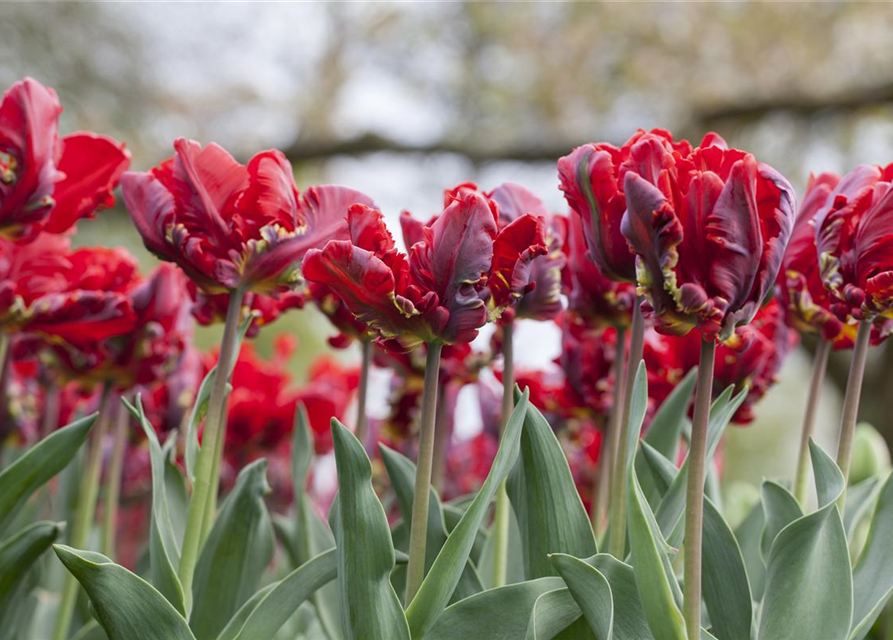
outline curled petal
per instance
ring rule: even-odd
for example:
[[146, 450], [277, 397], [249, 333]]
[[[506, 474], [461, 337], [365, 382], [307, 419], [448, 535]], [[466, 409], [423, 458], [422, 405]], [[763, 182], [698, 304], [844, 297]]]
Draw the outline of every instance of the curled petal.
[[505, 183], [498, 186], [485, 196], [498, 204], [499, 217], [502, 224], [507, 224], [517, 219], [524, 214], [532, 214], [540, 216], [548, 216], [550, 212], [541, 199], [523, 186], [513, 183]]
[[536, 283], [531, 278], [531, 264], [535, 258], [546, 254], [544, 222], [542, 218], [531, 214], [524, 214], [503, 228], [496, 237], [493, 243], [493, 256], [489, 282], [493, 303], [498, 309], [511, 306], [526, 293], [532, 290]]

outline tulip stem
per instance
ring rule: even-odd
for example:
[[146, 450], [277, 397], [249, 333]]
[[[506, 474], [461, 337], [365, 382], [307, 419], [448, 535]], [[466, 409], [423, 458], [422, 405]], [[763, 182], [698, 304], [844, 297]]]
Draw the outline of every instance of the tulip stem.
[[422, 399], [417, 471], [415, 481], [411, 525], [405, 601], [407, 608], [420, 587], [425, 575], [427, 526], [433, 454], [440, 358], [442, 347], [441, 343], [428, 343], [424, 384]]
[[802, 429], [799, 453], [794, 481], [794, 495], [801, 505], [805, 504], [810, 459], [809, 452], [809, 442], [814, 430], [814, 425], [825, 377], [832, 342], [821, 338], [816, 347], [813, 363], [813, 368]]
[[[495, 536], [494, 541], [494, 552], [492, 574], [492, 588], [504, 586], [507, 576], [510, 504], [506, 489], [506, 483], [504, 479], [498, 488], [493, 528], [491, 535]], [[500, 421], [500, 443], [510, 416], [514, 408], [514, 353], [513, 342], [514, 322], [510, 320], [503, 325], [503, 394]]]
[[129, 430], [129, 420], [130, 416], [123, 403], [119, 403], [112, 409], [115, 417], [114, 440], [112, 452], [106, 476], [106, 484], [101, 542], [102, 553], [111, 559], [115, 558], [115, 543], [124, 458]]
[[[96, 509], [103, 458], [103, 446], [108, 427], [112, 405], [112, 394], [108, 384], [103, 389], [99, 414], [94, 425], [85, 463], [85, 470], [79, 490], [77, 506], [74, 512], [74, 522], [68, 537], [68, 544], [75, 549], [83, 549], [87, 546]], [[53, 640], [65, 640], [68, 636], [78, 591], [78, 583], [73, 574], [66, 572], [52, 637]]]
[[219, 461], [218, 449], [222, 454], [225, 432], [224, 419], [226, 415], [227, 387], [228, 377], [237, 356], [238, 328], [244, 292], [240, 288], [230, 292], [229, 303], [217, 366], [217, 374], [211, 391], [200, 452], [196, 463], [195, 480], [189, 506], [179, 571], [179, 575], [187, 605], [187, 611], [191, 610], [193, 577], [205, 531], [210, 529], [209, 523], [206, 529], [205, 519], [212, 520], [219, 480]]
[[357, 438], [365, 448], [368, 431], [367, 424], [367, 407], [368, 381], [372, 357], [372, 342], [366, 338], [361, 341], [361, 354], [362, 358], [357, 401], [357, 414], [355, 432]]
[[606, 436], [602, 442], [597, 472], [594, 480], [591, 519], [593, 533], [598, 537], [600, 533], [602, 508], [611, 508], [606, 503], [611, 497], [612, 465], [616, 455], [618, 432], [621, 417], [623, 398], [623, 382], [626, 351], [626, 327], [618, 327], [616, 333], [615, 359], [612, 365], [613, 380], [612, 401], [611, 411], [606, 426]]
[[868, 348], [870, 343], [871, 321], [862, 320], [859, 325], [854, 347], [852, 360], [847, 382], [842, 411], [837, 457], [837, 464], [844, 476], [844, 489], [838, 501], [838, 507], [843, 513], [846, 497], [846, 486], [849, 476], [852, 447], [860, 401], [861, 391], [867, 359]]
[[449, 448], [450, 431], [447, 427], [446, 418], [446, 412], [447, 406], [445, 385], [439, 383], [438, 392], [438, 400], [435, 421], [435, 431], [432, 470], [432, 486], [440, 493], [443, 489], [447, 453]]
[[700, 640], [701, 590], [702, 538], [704, 491], [705, 486], [707, 437], [712, 391], [716, 341], [712, 337], [702, 338], [691, 437], [688, 456], [689, 466], [686, 495], [684, 551], [684, 617], [689, 640]]
[[626, 443], [629, 437], [631, 402], [636, 373], [642, 357], [644, 337], [644, 320], [641, 310], [642, 297], [637, 297], [633, 309], [629, 350], [626, 360], [623, 387], [623, 403], [613, 453], [613, 479], [611, 483], [610, 512], [610, 531], [608, 552], [616, 558], [622, 560], [625, 555], [627, 532], [626, 519], [627, 463], [627, 450]]

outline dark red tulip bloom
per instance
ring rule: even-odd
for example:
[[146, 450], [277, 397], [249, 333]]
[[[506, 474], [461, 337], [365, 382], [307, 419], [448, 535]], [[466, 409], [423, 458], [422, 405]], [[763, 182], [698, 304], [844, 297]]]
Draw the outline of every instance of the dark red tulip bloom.
[[190, 413], [204, 373], [201, 353], [192, 345], [187, 343], [178, 359], [173, 364], [173, 371], [156, 381], [143, 387], [142, 401], [147, 418], [162, 438], [176, 429], [184, 429], [184, 420]]
[[[686, 141], [674, 142], [671, 134], [665, 130], [655, 129], [649, 132], [638, 130], [621, 148], [605, 143], [590, 143], [577, 148], [558, 162], [560, 186], [571, 209], [580, 218], [590, 257], [604, 277], [617, 281], [636, 282], [636, 260], [621, 229], [622, 220], [627, 207], [624, 191], [624, 179], [627, 172], [645, 171], [648, 161], [655, 161], [654, 167], [661, 167], [662, 156], [689, 155], [692, 146]], [[644, 149], [650, 150], [652, 158], [643, 160]]]
[[717, 335], [723, 340], [731, 336], [737, 326], [749, 322], [774, 285], [793, 226], [795, 203], [794, 192], [784, 177], [746, 152], [727, 148], [723, 140], [714, 134], [707, 134], [699, 147], [688, 154], [669, 149], [652, 138], [643, 138], [631, 147], [631, 156], [637, 164], [623, 175], [627, 209], [621, 229], [637, 255], [637, 281], [647, 298], [659, 331], [682, 336], [697, 327], [705, 336]]
[[568, 238], [565, 248], [567, 262], [563, 274], [564, 287], [568, 300], [568, 310], [571, 315], [594, 327], [607, 326], [626, 327], [630, 325], [635, 297], [635, 288], [633, 284], [609, 279], [602, 275], [587, 253], [581, 217], [573, 214], [568, 220]]
[[862, 165], [845, 175], [829, 194], [824, 204], [815, 215], [815, 236], [821, 278], [832, 299], [831, 309], [842, 322], [883, 319], [890, 316], [893, 309], [893, 187], [893, 163], [884, 167]]
[[292, 168], [283, 154], [276, 150], [257, 153], [245, 167], [219, 146], [211, 144], [204, 148], [194, 141], [179, 139], [175, 142], [175, 156], [147, 173], [128, 172], [122, 179], [124, 199], [147, 248], [162, 259], [178, 264], [197, 285], [210, 294], [225, 293], [236, 289], [264, 293], [291, 288], [300, 281], [300, 262], [307, 250], [346, 236], [345, 216], [348, 206], [355, 203], [371, 204], [369, 197], [350, 189], [334, 186], [312, 187], [300, 196], [294, 182]]
[[98, 208], [111, 206], [114, 202], [112, 191], [130, 162], [130, 154], [121, 144], [111, 139], [89, 133], [77, 133], [64, 137], [58, 136], [58, 117], [62, 110], [55, 92], [29, 77], [6, 90], [0, 103], [0, 235], [20, 240], [29, 240], [42, 230], [52, 233], [60, 233], [69, 229], [80, 219], [93, 214]]
[[353, 205], [348, 212], [349, 240], [329, 242], [323, 250], [310, 250], [305, 257], [303, 271], [307, 280], [326, 285], [338, 294], [356, 318], [376, 331], [381, 339], [394, 341], [407, 350], [423, 342], [458, 343], [472, 341], [487, 319], [487, 301], [486, 276], [490, 272], [496, 228], [496, 210], [479, 194], [469, 193], [452, 202], [430, 226], [424, 228], [423, 239], [411, 245], [408, 256], [398, 251], [379, 211], [365, 205]]
[[[261, 328], [275, 321], [288, 310], [303, 308], [307, 296], [301, 291], [284, 291], [266, 295], [249, 292], [243, 296], [243, 315], [253, 314], [254, 318], [246, 333], [247, 338], [257, 337]], [[187, 287], [192, 300], [191, 313], [198, 323], [205, 326], [224, 322], [229, 304], [229, 294], [209, 294], [198, 288], [193, 281], [189, 281]]]
[[345, 349], [356, 339], [367, 341], [375, 338], [375, 332], [353, 315], [338, 294], [329, 287], [323, 284], [311, 281], [308, 285], [308, 296], [315, 302], [317, 307], [329, 320], [338, 331], [337, 335], [331, 337], [327, 340], [331, 346], [338, 349]]

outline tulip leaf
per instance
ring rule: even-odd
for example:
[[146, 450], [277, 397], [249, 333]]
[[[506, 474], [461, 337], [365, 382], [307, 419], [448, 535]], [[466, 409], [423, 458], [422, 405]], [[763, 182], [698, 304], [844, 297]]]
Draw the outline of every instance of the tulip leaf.
[[690, 371], [663, 402], [655, 414], [643, 439], [647, 443], [669, 460], [674, 460], [678, 453], [680, 440], [686, 423], [688, 410], [691, 403], [697, 379], [697, 366]]
[[[672, 462], [656, 449], [643, 440], [635, 463], [638, 477], [643, 490], [653, 508], [657, 507], [672, 485], [673, 481], [679, 470]], [[646, 483], [650, 490], [651, 496], [646, 489]]]
[[570, 591], [565, 587], [544, 593], [537, 598], [533, 606], [524, 640], [551, 640], [557, 637], [569, 640], [590, 640], [592, 636], [586, 623], [581, 617], [581, 611]]
[[844, 514], [844, 523], [848, 538], [851, 539], [858, 526], [873, 508], [880, 484], [880, 479], [876, 477], [870, 477], [848, 488]]
[[772, 481], [764, 481], [761, 490], [764, 515], [764, 526], [761, 543], [761, 550], [764, 560], [768, 561], [771, 546], [782, 529], [795, 520], [802, 517], [803, 513], [799, 503], [796, 499], [787, 489]]
[[611, 588], [614, 615], [612, 632], [614, 640], [648, 640], [652, 638], [640, 599], [634, 570], [631, 566], [620, 561], [609, 554], [602, 553], [586, 560], [606, 578]]
[[588, 557], [598, 552], [589, 518], [575, 485], [567, 459], [553, 430], [535, 405], [529, 404], [523, 424], [518, 462], [508, 476], [507, 491], [520, 528], [526, 580], [555, 575], [557, 570], [547, 557], [552, 553], [565, 553], [577, 557]]
[[425, 635], [423, 640], [513, 640], [523, 638], [527, 631], [531, 612], [538, 598], [543, 594], [564, 587], [564, 582], [558, 577], [548, 577], [509, 585], [484, 591], [452, 605], [445, 609]]
[[632, 561], [636, 569], [636, 581], [643, 610], [651, 632], [656, 640], [686, 640], [685, 624], [676, 601], [677, 586], [667, 557], [670, 549], [642, 492], [635, 473], [632, 468], [629, 473], [628, 514], [628, 524]]
[[845, 640], [849, 637], [853, 612], [853, 579], [845, 532], [836, 501], [845, 489], [844, 477], [831, 458], [813, 442], [809, 442], [819, 504], [818, 510], [795, 520], [782, 529], [772, 543], [767, 564], [767, 575], [758, 636], [759, 640], [815, 640]]
[[499, 449], [484, 483], [458, 524], [451, 533], [413, 600], [409, 605], [406, 612], [413, 638], [423, 638], [446, 607], [457, 584], [474, 544], [475, 538], [498, 487], [518, 459], [522, 426], [526, 416], [529, 402], [529, 390], [525, 390], [510, 416], [503, 433]]
[[47, 549], [49, 549], [59, 536], [64, 528], [64, 524], [41, 521], [27, 526], [0, 544], [0, 629], [8, 629], [7, 615], [13, 613], [10, 607], [16, 599], [14, 595], [35, 563]]
[[[397, 497], [397, 500], [405, 525], [411, 524], [416, 470], [416, 466], [405, 456], [383, 445], [379, 445], [380, 452]], [[439, 496], [433, 486], [429, 491], [429, 504], [427, 526], [426, 559], [426, 573], [431, 566], [447, 539], [443, 512]], [[475, 568], [468, 559], [452, 601], [458, 600], [482, 591], [483, 586]], [[410, 528], [405, 530], [408, 537]]]
[[146, 417], [140, 396], [138, 394], [135, 406], [122, 397], [122, 401], [141, 426], [149, 444], [152, 479], [152, 497], [149, 542], [150, 575], [152, 583], [181, 614], [186, 616], [186, 607], [183, 589], [177, 574], [180, 558], [180, 544], [174, 528], [172, 515], [167, 498], [168, 483], [166, 481], [167, 461], [154, 429]]
[[[449, 535], [461, 519], [465, 512], [465, 508], [460, 508], [450, 503], [444, 503], [442, 506], [444, 518], [444, 523]], [[473, 549], [470, 558], [478, 567], [480, 572], [479, 560], [487, 543], [488, 535], [483, 525], [478, 531], [476, 535]]]
[[734, 534], [712, 501], [705, 499], [704, 514], [702, 559], [703, 565], [703, 596], [712, 624], [712, 632], [721, 640], [750, 640], [753, 621], [752, 596], [743, 557]]
[[272, 559], [274, 550], [274, 535], [270, 516], [263, 498], [270, 491], [266, 478], [267, 462], [263, 459], [250, 464], [240, 472], [233, 490], [225, 499], [201, 552], [196, 568], [193, 586], [193, 606], [190, 625], [198, 640], [215, 639], [229, 619], [256, 591], [263, 573]]
[[85, 441], [98, 415], [92, 414], [54, 432], [32, 447], [24, 454], [0, 473], [0, 533], [31, 495], [35, 491], [65, 468], [74, 457]]
[[735, 530], [735, 536], [742, 554], [753, 598], [757, 602], [761, 601], [764, 589], [766, 569], [761, 550], [762, 535], [765, 522], [765, 515], [762, 504], [758, 503], [753, 506], [748, 514]]
[[342, 628], [346, 640], [408, 640], [411, 635], [399, 600], [390, 581], [390, 574], [395, 564], [395, 554], [385, 512], [372, 487], [372, 467], [364, 448], [354, 435], [337, 420], [332, 418], [332, 426], [339, 490], [336, 504], [330, 517], [337, 545], [337, 579], [341, 598]]
[[889, 475], [881, 488], [871, 521], [868, 537], [853, 571], [854, 591], [854, 618], [849, 640], [860, 640], [865, 637], [893, 592], [893, 513], [893, 475]]
[[308, 600], [318, 589], [336, 578], [337, 560], [337, 553], [335, 549], [331, 549], [307, 562], [280, 581], [263, 589], [244, 605], [229, 622], [217, 640], [272, 640], [301, 604]]
[[570, 592], [584, 616], [596, 640], [613, 640], [614, 613], [613, 596], [609, 582], [596, 568], [584, 561], [566, 554], [553, 554], [550, 559], [567, 585]]
[[154, 587], [126, 569], [116, 564], [101, 554], [78, 550], [62, 545], [55, 545], [54, 550], [62, 562], [81, 584], [89, 597], [94, 609], [96, 617], [110, 640], [196, 640], [184, 618]]
[[[506, 569], [505, 584], [510, 584], [525, 581], [525, 575], [520, 528], [514, 510], [508, 509], [508, 536], [507, 553], [508, 565]], [[476, 566], [485, 588], [492, 588], [493, 566], [496, 551], [495, 546], [496, 539], [491, 530], [485, 537], [485, 544], [480, 556], [479, 562]]]

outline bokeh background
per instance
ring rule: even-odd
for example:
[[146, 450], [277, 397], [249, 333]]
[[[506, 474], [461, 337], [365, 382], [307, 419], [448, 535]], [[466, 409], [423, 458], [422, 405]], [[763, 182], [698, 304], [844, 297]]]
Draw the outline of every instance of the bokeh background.
[[[244, 159], [262, 148], [279, 147], [294, 163], [299, 187], [324, 182], [344, 183], [371, 194], [393, 222], [402, 208], [427, 216], [439, 209], [443, 188], [471, 179], [488, 188], [504, 181], [522, 182], [557, 210], [566, 208], [557, 186], [555, 160], [587, 140], [620, 143], [637, 127], [664, 127], [695, 140], [711, 129], [785, 173], [801, 194], [810, 172], [845, 171], [856, 164], [893, 162], [893, 11], [884, 3], [765, 3], [555, 4], [469, 2], [402, 4], [122, 3], [0, 3], [0, 87], [28, 74], [57, 89], [65, 109], [61, 131], [95, 130], [128, 142], [137, 169], [144, 169], [170, 155], [172, 140], [179, 136], [217, 142]], [[729, 491], [769, 476], [787, 476], [793, 460], [809, 374], [809, 342], [789, 358], [778, 384], [759, 407], [756, 424], [730, 433], [723, 455]], [[893, 344], [871, 352], [861, 417], [893, 441]], [[308, 309], [288, 315], [259, 337], [258, 348], [269, 355], [276, 332], [297, 334], [301, 345], [290, 363], [298, 382], [332, 330], [316, 311]], [[151, 265], [125, 212], [117, 208], [80, 227], [79, 244], [124, 244]], [[834, 447], [840, 393], [848, 368], [848, 354], [834, 354], [820, 418], [821, 444]], [[544, 325], [523, 326], [519, 336], [521, 365], [546, 365], [558, 352], [558, 336]], [[198, 335], [204, 346], [216, 343], [218, 333], [209, 328]], [[349, 350], [341, 357], [356, 360], [359, 354]]]

